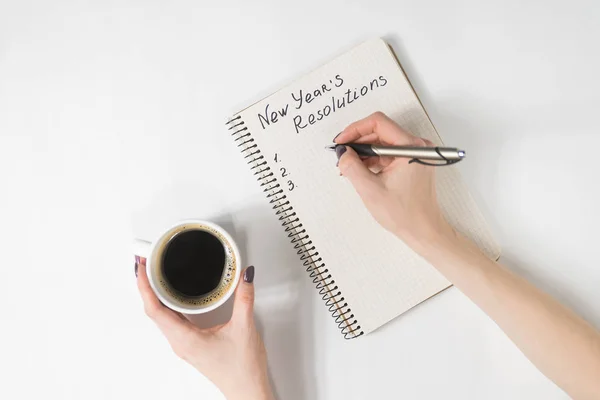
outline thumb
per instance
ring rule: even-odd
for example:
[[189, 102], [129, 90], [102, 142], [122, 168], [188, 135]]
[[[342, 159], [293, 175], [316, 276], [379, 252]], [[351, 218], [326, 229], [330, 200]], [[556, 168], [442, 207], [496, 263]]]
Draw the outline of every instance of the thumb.
[[255, 266], [249, 266], [243, 271], [242, 278], [239, 283], [236, 290], [232, 317], [232, 321], [238, 321], [243, 323], [249, 320], [252, 320], [253, 315], [254, 295], [254, 285], [253, 283], [255, 271]]
[[336, 148], [336, 153], [338, 157], [338, 165], [342, 175], [348, 178], [358, 193], [361, 197], [365, 194], [367, 194], [373, 190], [378, 183], [378, 177], [369, 170], [354, 150], [348, 146], [338, 145]]

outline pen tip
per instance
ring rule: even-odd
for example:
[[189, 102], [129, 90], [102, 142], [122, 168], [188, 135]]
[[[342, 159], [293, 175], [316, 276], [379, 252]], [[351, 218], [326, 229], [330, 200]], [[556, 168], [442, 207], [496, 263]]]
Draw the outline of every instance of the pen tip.
[[460, 158], [464, 158], [466, 156], [466, 152], [462, 150], [460, 150], [458, 151], [458, 155]]
[[326, 146], [325, 147], [326, 150], [334, 151], [335, 149], [335, 145], [328, 145]]

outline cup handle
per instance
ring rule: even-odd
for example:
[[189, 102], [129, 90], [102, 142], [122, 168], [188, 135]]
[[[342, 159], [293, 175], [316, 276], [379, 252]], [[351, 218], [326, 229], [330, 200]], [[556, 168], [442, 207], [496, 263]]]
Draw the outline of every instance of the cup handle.
[[133, 242], [133, 254], [140, 257], [144, 258], [148, 258], [151, 244], [150, 242], [140, 239], [134, 239]]

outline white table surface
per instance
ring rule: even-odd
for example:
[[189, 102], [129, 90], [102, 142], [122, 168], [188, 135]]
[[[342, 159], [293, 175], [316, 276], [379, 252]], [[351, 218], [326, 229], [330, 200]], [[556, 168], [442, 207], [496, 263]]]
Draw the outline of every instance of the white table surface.
[[186, 217], [212, 218], [225, 223], [243, 245], [247, 262], [256, 265], [257, 315], [264, 333], [274, 383], [280, 399], [563, 399], [567, 396], [537, 371], [486, 316], [456, 289], [450, 289], [368, 336], [354, 341], [342, 340], [270, 210], [223, 128], [223, 121], [236, 109], [370, 37], [383, 36], [391, 42], [444, 141], [467, 148], [470, 159], [459, 166], [503, 248], [503, 261], [600, 326], [600, 270], [597, 258], [600, 193], [598, 186], [600, 72], [600, 6], [595, 1], [307, 1], [290, 2], [276, 1], [4, 1], [0, 2], [0, 217], [1, 279], [0, 399], [216, 399], [222, 396], [206, 379], [174, 356], [165, 340], [143, 313], [134, 278], [130, 241], [133, 236], [152, 238], [165, 225]]

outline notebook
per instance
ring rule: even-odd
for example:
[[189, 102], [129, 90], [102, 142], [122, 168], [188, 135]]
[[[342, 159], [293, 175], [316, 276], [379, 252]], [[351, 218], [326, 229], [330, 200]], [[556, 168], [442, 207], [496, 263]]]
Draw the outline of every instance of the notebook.
[[[282, 233], [288, 236], [307, 272], [344, 337], [350, 339], [369, 333], [396, 317], [450, 286], [449, 282], [429, 264], [399, 239], [378, 225], [366, 209], [348, 180], [339, 175], [334, 154], [323, 149], [345, 126], [376, 111], [382, 111], [406, 130], [440, 146], [442, 142], [390, 47], [380, 38], [363, 43], [269, 96], [236, 113], [227, 123], [227, 128], [283, 227]], [[482, 216], [455, 168], [448, 166], [436, 169], [438, 196], [444, 215], [454, 227], [475, 242], [488, 257], [495, 259], [499, 258], [499, 250]]]

